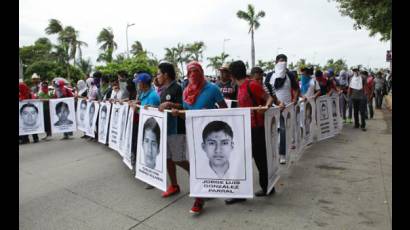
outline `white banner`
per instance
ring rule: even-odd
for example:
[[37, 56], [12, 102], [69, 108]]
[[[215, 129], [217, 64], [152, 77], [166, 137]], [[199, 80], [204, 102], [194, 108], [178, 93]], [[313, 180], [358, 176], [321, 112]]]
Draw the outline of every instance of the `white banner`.
[[133, 128], [133, 124], [134, 112], [135, 108], [131, 107], [130, 107], [128, 112], [128, 116], [127, 121], [125, 135], [125, 141], [124, 145], [125, 147], [123, 151], [123, 162], [132, 170], [133, 167], [131, 161], [131, 150], [132, 140], [133, 132], [132, 134]]
[[86, 135], [91, 137], [94, 138], [95, 138], [96, 123], [98, 117], [99, 107], [100, 106], [98, 102], [89, 100], [91, 101], [88, 101], [88, 104], [86, 120], [86, 126], [87, 128]]
[[338, 94], [334, 94], [331, 98], [332, 110], [332, 116], [334, 128], [334, 133], [335, 135], [340, 133], [342, 129], [343, 126], [342, 119], [340, 112], [339, 101], [340, 96]]
[[123, 157], [124, 157], [125, 151], [124, 153], [125, 145], [125, 136], [127, 120], [128, 116], [129, 104], [127, 103], [123, 103], [121, 106], [120, 114], [121, 114], [120, 120], [119, 133], [119, 138], [118, 143], [119, 143], [117, 152]]
[[334, 136], [334, 127], [332, 115], [331, 111], [332, 105], [330, 97], [329, 97], [325, 95], [320, 97], [316, 100], [316, 107], [318, 127], [318, 140], [320, 141]]
[[167, 113], [160, 112], [156, 109], [152, 109], [146, 110], [141, 108], [139, 116], [139, 124], [136, 161], [136, 178], [141, 180], [163, 191], [166, 191], [167, 181]]
[[39, 100], [24, 100], [19, 102], [19, 136], [25, 135], [43, 133], [45, 132], [44, 125], [44, 115], [43, 102]]
[[74, 100], [73, 96], [68, 98], [52, 99], [49, 101], [50, 105], [50, 111], [51, 127], [52, 133], [58, 133], [71, 132], [76, 131], [76, 122]]
[[285, 122], [286, 136], [285, 145], [286, 143], [286, 152], [285, 154], [288, 168], [290, 166], [291, 152], [291, 145], [292, 147], [294, 128], [293, 130], [294, 122], [294, 105], [292, 104], [290, 104], [286, 106], [286, 108], [282, 111], [282, 115], [283, 117]]
[[80, 98], [79, 98], [77, 102], [77, 112], [76, 110], [77, 126], [78, 130], [85, 132], [87, 132], [86, 121], [87, 121], [86, 116], [88, 105], [88, 104], [87, 100]]
[[279, 142], [279, 135], [278, 131], [280, 115], [280, 108], [271, 108], [265, 112], [264, 119], [265, 132], [266, 150], [267, 157], [268, 179], [267, 194], [269, 194], [274, 187], [279, 178], [278, 170], [279, 168], [279, 150], [278, 146]]
[[109, 147], [117, 151], [118, 151], [119, 147], [119, 139], [120, 131], [119, 129], [121, 116], [120, 115], [122, 106], [118, 103], [114, 103], [116, 104], [112, 104], [112, 109], [110, 118], [109, 133], [109, 137], [108, 144], [109, 142]]
[[302, 102], [298, 102], [295, 106], [294, 109], [294, 115], [295, 113], [294, 120], [294, 127], [293, 125], [295, 136], [295, 147], [294, 151], [295, 153], [294, 158], [295, 160], [299, 160], [303, 152], [303, 128], [301, 120], [302, 120]]
[[98, 138], [100, 143], [105, 144], [107, 143], [107, 139], [108, 133], [109, 124], [110, 118], [109, 120], [111, 108], [111, 103], [109, 102], [101, 102], [99, 111], [98, 134]]
[[313, 98], [309, 98], [308, 100], [302, 103], [301, 112], [302, 110], [302, 116], [303, 136], [303, 140], [302, 144], [303, 148], [313, 142], [313, 136], [316, 131], [317, 128], [316, 123], [316, 106], [315, 99]]
[[212, 197], [235, 198], [253, 198], [253, 192], [252, 154], [251, 137], [250, 108], [237, 108], [235, 109], [203, 110], [186, 110], [186, 123], [187, 139], [190, 161], [190, 197]]

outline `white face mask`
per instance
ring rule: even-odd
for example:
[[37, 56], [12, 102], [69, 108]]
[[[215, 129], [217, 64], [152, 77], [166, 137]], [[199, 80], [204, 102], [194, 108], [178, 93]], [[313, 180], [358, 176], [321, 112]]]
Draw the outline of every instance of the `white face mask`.
[[287, 62], [280, 62], [275, 65], [275, 74], [276, 74], [278, 78], [282, 78], [285, 77], [286, 71]]

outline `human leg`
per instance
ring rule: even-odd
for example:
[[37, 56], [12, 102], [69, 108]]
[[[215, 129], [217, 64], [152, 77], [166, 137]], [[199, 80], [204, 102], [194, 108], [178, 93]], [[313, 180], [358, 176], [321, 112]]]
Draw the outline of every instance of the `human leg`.
[[[360, 99], [352, 99], [353, 108], [354, 112], [354, 127], [357, 128], [360, 126], [359, 121], [360, 102]], [[363, 117], [364, 119], [364, 115], [363, 113]]]
[[367, 108], [366, 105], [366, 100], [364, 99], [360, 100], [359, 101], [359, 108], [361, 119], [361, 128], [364, 129], [365, 129], [366, 125], [366, 121], [365, 121], [366, 116], [365, 112]]
[[280, 116], [280, 124], [279, 133], [280, 137], [279, 148], [279, 152], [281, 160], [281, 163], [286, 163], [286, 131], [284, 118], [282, 114]]

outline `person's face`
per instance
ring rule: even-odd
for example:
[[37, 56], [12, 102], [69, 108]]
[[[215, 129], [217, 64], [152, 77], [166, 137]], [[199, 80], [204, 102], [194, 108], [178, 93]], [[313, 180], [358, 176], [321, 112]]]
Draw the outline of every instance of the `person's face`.
[[105, 123], [107, 114], [107, 112], [106, 112], [103, 110], [102, 109], [101, 115], [101, 119], [103, 123]]
[[230, 75], [228, 71], [226, 70], [221, 70], [220, 72], [220, 76], [222, 81], [226, 81], [230, 80]]
[[67, 120], [69, 113], [69, 111], [67, 107], [66, 106], [62, 106], [60, 112], [56, 115], [58, 116], [60, 120], [63, 120], [61, 121]]
[[143, 92], [145, 92], [149, 90], [149, 86], [147, 84], [140, 82], [138, 84], [138, 89], [142, 91]]
[[201, 78], [201, 73], [200, 69], [195, 66], [194, 66], [190, 67], [190, 68], [188, 72], [188, 79], [191, 84], [197, 84]]
[[34, 126], [36, 123], [38, 115], [37, 111], [32, 107], [25, 107], [23, 110], [21, 115], [23, 120], [23, 123], [28, 126]]
[[93, 120], [95, 109], [93, 106], [91, 108], [90, 106], [89, 114], [89, 118], [90, 128], [92, 126]]
[[219, 132], [214, 132], [209, 134], [204, 143], [202, 143], [202, 147], [204, 152], [205, 152], [211, 163], [211, 165], [218, 166], [222, 166], [228, 162], [229, 162], [230, 154], [234, 147], [234, 144], [232, 138], [223, 131], [217, 131]]
[[158, 70], [157, 77], [156, 77], [158, 85], [159, 86], [163, 86], [165, 84], [166, 78], [166, 74], [162, 73], [161, 70]]
[[87, 107], [86, 103], [81, 103], [80, 108], [81, 112], [80, 113], [80, 120], [83, 121], [85, 116], [85, 112]]
[[159, 145], [155, 133], [151, 130], [148, 129], [144, 131], [145, 133], [143, 140], [143, 145], [142, 145], [144, 153], [144, 160], [147, 167], [151, 168], [155, 168], [156, 162], [156, 157], [158, 156], [159, 152]]

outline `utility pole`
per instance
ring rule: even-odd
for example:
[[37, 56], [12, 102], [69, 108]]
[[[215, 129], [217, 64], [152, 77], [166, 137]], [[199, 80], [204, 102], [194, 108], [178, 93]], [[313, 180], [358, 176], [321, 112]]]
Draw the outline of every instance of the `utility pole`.
[[126, 33], [126, 39], [127, 53], [127, 57], [129, 60], [129, 53], [128, 38], [128, 28], [134, 25], [135, 25], [135, 23], [129, 24], [127, 22]]

